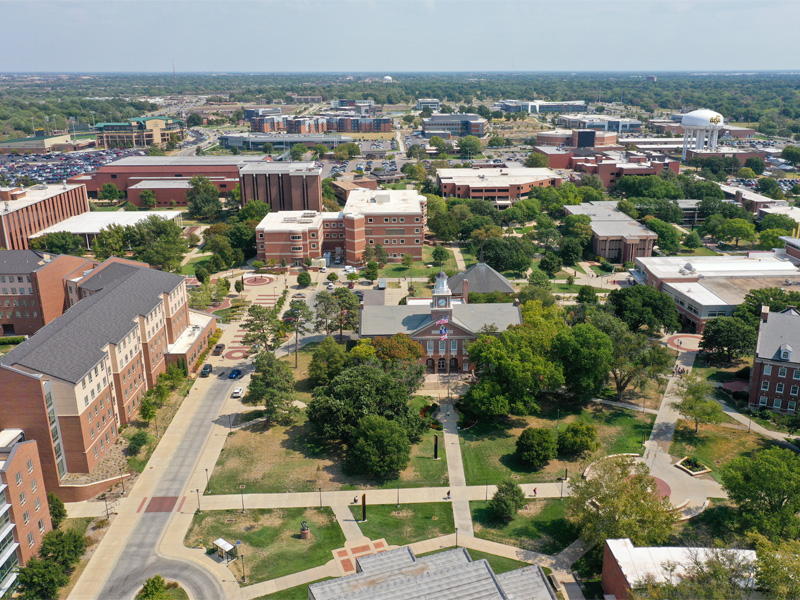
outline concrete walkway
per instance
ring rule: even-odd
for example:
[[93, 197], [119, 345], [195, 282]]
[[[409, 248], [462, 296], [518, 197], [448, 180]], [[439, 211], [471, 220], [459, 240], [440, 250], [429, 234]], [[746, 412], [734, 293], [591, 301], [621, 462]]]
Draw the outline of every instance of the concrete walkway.
[[459, 272], [462, 272], [466, 270], [466, 264], [462, 254], [460, 246], [456, 243], [452, 243], [449, 247], [453, 252], [457, 267]]
[[361, 531], [357, 521], [348, 505], [335, 504], [331, 506], [333, 512], [345, 536], [347, 544], [360, 541], [366, 538]]
[[436, 417], [443, 425], [443, 436], [447, 454], [448, 478], [452, 489], [447, 492], [452, 499], [454, 519], [456, 530], [466, 535], [473, 535], [473, 527], [469, 505], [469, 501], [466, 495], [466, 483], [463, 465], [460, 442], [458, 434], [458, 414], [453, 405], [452, 398], [444, 401]]

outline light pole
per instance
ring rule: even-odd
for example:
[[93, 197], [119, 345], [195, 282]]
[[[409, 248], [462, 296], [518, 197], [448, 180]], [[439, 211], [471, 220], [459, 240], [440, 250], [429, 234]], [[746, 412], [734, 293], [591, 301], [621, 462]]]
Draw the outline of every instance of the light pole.
[[243, 493], [245, 488], [245, 484], [241, 484], [240, 487], [240, 491], [242, 506], [242, 511], [240, 512], [244, 513], [245, 511], [244, 498]]
[[401, 507], [400, 506], [400, 487], [398, 483], [397, 488], [397, 508]]
[[200, 500], [199, 487], [196, 491], [198, 503], [198, 507], [197, 512], [199, 513], [203, 512], [201, 510]]
[[456, 526], [455, 531], [455, 543], [457, 549], [458, 547], [458, 529]]
[[125, 493], [124, 478], [124, 468], [121, 467], [120, 470], [120, 476], [122, 488], [122, 492], [124, 496]]
[[488, 501], [488, 481], [486, 482], [485, 493], [485, 501], [489, 502]]
[[322, 490], [320, 486], [319, 488], [319, 502], [321, 508], [322, 506]]
[[206, 476], [207, 480], [207, 485], [205, 490], [205, 494], [209, 492], [210, 483], [209, 485], [209, 480], [208, 469], [205, 469]]

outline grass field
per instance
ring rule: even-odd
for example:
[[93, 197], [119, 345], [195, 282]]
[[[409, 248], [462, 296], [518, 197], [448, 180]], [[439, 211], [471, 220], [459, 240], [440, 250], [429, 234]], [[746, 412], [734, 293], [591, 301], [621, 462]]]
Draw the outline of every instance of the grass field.
[[[385, 538], [389, 545], [404, 545], [453, 533], [455, 530], [452, 506], [448, 503], [442, 503], [402, 504], [401, 494], [401, 505], [399, 509], [394, 505], [383, 505], [367, 506], [367, 522], [358, 524], [363, 534], [373, 540]], [[360, 520], [362, 514], [361, 506], [352, 505], [351, 511], [356, 519]]]
[[721, 469], [733, 459], [740, 456], [749, 456], [753, 451], [764, 448], [771, 444], [768, 440], [755, 433], [724, 427], [720, 425], [704, 424], [700, 425], [699, 433], [694, 434], [694, 424], [682, 419], [678, 422], [669, 454], [678, 458], [685, 456], [694, 456], [701, 462], [712, 469], [711, 475], [721, 482]]
[[[473, 561], [484, 559], [488, 561], [495, 575], [518, 569], [526, 566], [530, 566], [529, 563], [495, 555], [471, 549], [466, 549]], [[416, 557], [422, 557], [454, 549], [456, 548], [453, 546], [430, 552], [417, 554]]]
[[725, 363], [707, 362], [698, 354], [694, 362], [692, 370], [700, 376], [713, 382], [724, 382], [733, 380], [735, 377], [735, 372], [744, 367], [748, 366], [752, 367], [753, 361], [752, 357], [742, 358], [731, 363]]
[[686, 541], [699, 540], [720, 540], [726, 545], [733, 544], [737, 547], [745, 547], [742, 542], [746, 543], [745, 532], [742, 527], [738, 509], [726, 499], [720, 498], [711, 498], [708, 508], [697, 516], [688, 521], [676, 524], [673, 533], [673, 537], [670, 541], [669, 545], [683, 545]]
[[684, 256], [716, 256], [718, 253], [711, 249], [704, 246], [698, 248], [692, 249], [687, 248], [684, 246], [682, 244], [678, 251], [675, 255]]
[[[428, 277], [437, 273], [442, 269], [454, 272], [458, 270], [453, 251], [446, 247], [448, 258], [440, 268], [432, 258], [433, 247], [429, 246], [423, 246], [423, 257], [422, 261], [415, 261], [410, 268], [406, 269], [401, 263], [388, 263], [385, 268], [379, 270], [379, 277], [383, 278], [398, 279], [402, 279], [403, 277], [427, 280]], [[425, 266], [430, 264], [434, 266], [428, 268]]]
[[[87, 566], [89, 561], [88, 552], [94, 549], [101, 539], [102, 535], [90, 537], [90, 542], [87, 549], [87, 553], [70, 574], [69, 581], [66, 586], [59, 589], [58, 600], [66, 600], [83, 573]], [[84, 517], [82, 518], [69, 518], [64, 520], [61, 525], [60, 530], [64, 531], [73, 530], [77, 532], [81, 535], [87, 535], [89, 529], [94, 521], [98, 531], [108, 526], [108, 521], [104, 519], [96, 519], [92, 517]], [[104, 527], [97, 527], [100, 523]]]
[[189, 596], [185, 590], [179, 586], [174, 587], [168, 587], [165, 598], [167, 600], [189, 600]]
[[531, 500], [510, 523], [496, 520], [485, 502], [469, 502], [476, 537], [546, 554], [554, 554], [561, 551], [578, 538], [578, 530], [564, 518], [564, 502], [559, 499]]
[[212, 254], [206, 255], [193, 257], [189, 262], [182, 266], [181, 273], [185, 275], [194, 276], [197, 268], [200, 267], [204, 267], [211, 260]]
[[[209, 549], [212, 541], [220, 537], [232, 542], [240, 540], [239, 554], [245, 554], [247, 582], [252, 583], [269, 580], [324, 564], [332, 559], [332, 551], [344, 546], [345, 538], [330, 508], [319, 508], [258, 509], [247, 511], [243, 514], [238, 510], [204, 512], [195, 515], [183, 543], [190, 547], [204, 546]], [[311, 531], [311, 540], [300, 540], [301, 521], [307, 521]], [[237, 577], [241, 578], [241, 561], [230, 561], [228, 566]]]
[[8, 352], [17, 346], [17, 344], [0, 344], [0, 356], [1, 356]]
[[248, 303], [240, 298], [234, 298], [232, 301], [232, 306], [228, 308], [215, 311], [213, 313], [219, 320], [222, 323], [228, 323], [231, 321], [242, 317], [246, 311]]
[[[507, 477], [521, 483], [553, 481], [567, 469], [572, 476], [579, 473], [592, 461], [601, 456], [625, 452], [640, 452], [643, 438], [649, 436], [655, 416], [596, 404], [591, 404], [585, 407], [563, 404], [558, 405], [542, 403], [542, 412], [536, 417], [513, 417], [504, 421], [500, 420], [481, 422], [460, 434], [462, 441], [462, 453], [467, 485], [496, 484]], [[559, 457], [537, 472], [519, 463], [515, 456], [516, 439], [525, 427], [545, 427], [555, 429], [557, 423], [562, 427], [567, 423], [580, 420], [597, 425], [600, 449], [589, 455], [574, 457]]]

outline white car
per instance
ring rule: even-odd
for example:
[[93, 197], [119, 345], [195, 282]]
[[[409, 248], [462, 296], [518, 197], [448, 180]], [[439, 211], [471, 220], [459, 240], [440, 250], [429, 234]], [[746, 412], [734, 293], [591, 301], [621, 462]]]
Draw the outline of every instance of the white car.
[[326, 285], [328, 286], [326, 286], [328, 290], [334, 290], [335, 286], [334, 286], [333, 282], [331, 282]]
[[242, 387], [239, 387], [235, 388], [232, 394], [232, 398], [241, 398], [243, 394], [243, 389]]

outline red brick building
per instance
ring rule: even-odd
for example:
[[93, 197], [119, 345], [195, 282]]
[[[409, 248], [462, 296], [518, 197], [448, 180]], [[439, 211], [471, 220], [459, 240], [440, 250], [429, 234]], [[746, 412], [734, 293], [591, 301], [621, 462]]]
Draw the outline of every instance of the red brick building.
[[[142, 207], [141, 194], [143, 190], [153, 190], [156, 201], [155, 207], [164, 208], [188, 205], [187, 193], [191, 189], [190, 178], [171, 178], [165, 177], [156, 179], [148, 178], [149, 179], [130, 178], [127, 190], [127, 200], [138, 207]], [[220, 196], [224, 196], [235, 188], [239, 183], [238, 177], [216, 177], [209, 177], [210, 182], [218, 188]]]
[[10, 250], [27, 250], [29, 236], [71, 217], [89, 212], [89, 207], [86, 186], [77, 184], [49, 185], [42, 184], [24, 189], [19, 187], [9, 188], [0, 188], [0, 247]]
[[388, 117], [363, 116], [358, 114], [296, 117], [285, 115], [275, 115], [254, 117], [250, 121], [251, 130], [255, 132], [267, 133], [276, 132], [284, 132], [292, 134], [317, 134], [329, 132], [348, 133], [355, 133], [392, 132], [392, 120]]
[[575, 156], [570, 160], [572, 168], [576, 171], [599, 176], [607, 188], [611, 187], [621, 176], [630, 175], [642, 176], [659, 174], [667, 168], [678, 175], [680, 165], [679, 161], [649, 159], [645, 156], [629, 152], [623, 161], [607, 158], [602, 155], [592, 156]]
[[777, 313], [770, 312], [769, 307], [763, 306], [761, 313], [755, 357], [750, 380], [749, 403], [750, 409], [767, 408], [777, 412], [795, 414], [800, 393], [800, 313], [793, 306]]
[[0, 327], [2, 335], [32, 335], [52, 320], [62, 315], [69, 305], [64, 279], [71, 277], [81, 277], [84, 271], [94, 268], [98, 263], [83, 258], [66, 255], [56, 255], [30, 250], [0, 250]]
[[426, 231], [427, 205], [426, 198], [413, 190], [379, 191], [360, 188], [350, 191], [347, 203], [342, 212], [336, 213], [309, 211], [283, 211], [268, 214], [256, 228], [258, 260], [285, 260], [289, 265], [301, 266], [305, 258], [342, 257], [350, 265], [361, 264], [364, 249], [380, 244], [389, 255], [389, 262], [399, 262], [404, 254], [410, 254], [417, 260], [422, 260], [422, 245]]
[[67, 500], [87, 499], [109, 485], [109, 481], [84, 483], [76, 475], [91, 474], [117, 439], [119, 426], [134, 419], [143, 396], [170, 361], [185, 358], [189, 367], [206, 345], [215, 327], [215, 317], [189, 310], [184, 277], [151, 269], [146, 265], [113, 257], [81, 277], [66, 280], [70, 309], [0, 359], [0, 388], [6, 392], [0, 426], [22, 429], [28, 439], [36, 439], [47, 489]]
[[262, 162], [246, 164], [240, 169], [240, 185], [242, 205], [254, 200], [262, 201], [271, 207], [272, 212], [287, 211], [322, 211], [321, 168], [315, 167], [313, 162], [268, 163]]
[[534, 188], [556, 186], [562, 184], [562, 178], [555, 172], [547, 168], [473, 168], [471, 169], [438, 169], [437, 174], [437, 183], [441, 188], [443, 197], [476, 198], [492, 201], [498, 208], [505, 208], [511, 205], [514, 201], [529, 197]]

